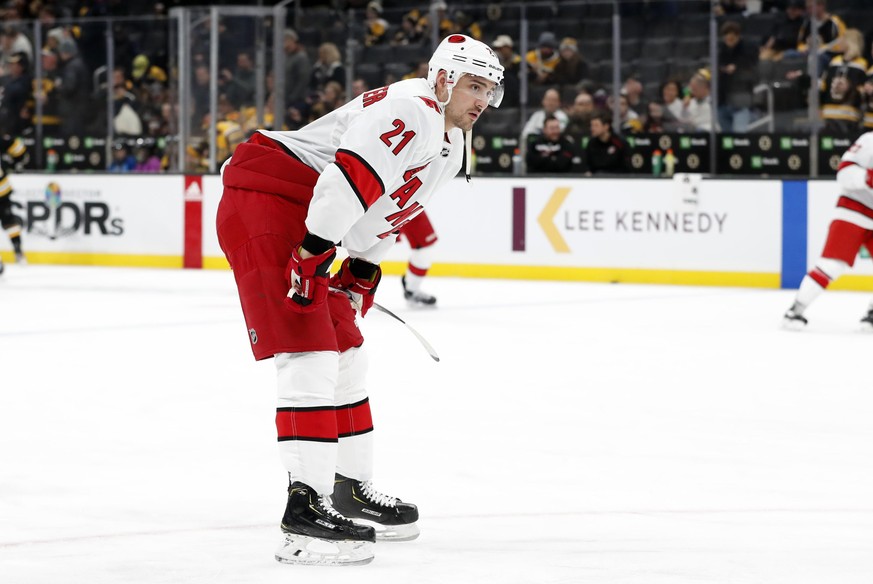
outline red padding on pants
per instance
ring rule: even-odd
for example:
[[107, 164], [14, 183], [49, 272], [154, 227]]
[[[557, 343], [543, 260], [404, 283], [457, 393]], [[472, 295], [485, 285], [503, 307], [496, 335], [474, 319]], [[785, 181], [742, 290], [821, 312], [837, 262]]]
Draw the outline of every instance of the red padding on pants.
[[303, 440], [323, 442], [337, 442], [337, 428], [335, 408], [331, 407], [314, 407], [312, 408], [277, 408], [276, 423], [279, 441], [296, 440]]
[[336, 416], [338, 436], [345, 437], [362, 434], [372, 431], [373, 427], [368, 397], [363, 400], [350, 405], [340, 406], [336, 407]]

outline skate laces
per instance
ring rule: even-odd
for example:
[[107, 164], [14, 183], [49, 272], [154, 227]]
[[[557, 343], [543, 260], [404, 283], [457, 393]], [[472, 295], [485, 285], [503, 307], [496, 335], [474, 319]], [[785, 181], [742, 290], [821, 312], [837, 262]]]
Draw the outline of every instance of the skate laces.
[[329, 497], [323, 495], [319, 495], [319, 505], [325, 512], [328, 516], [344, 521], [348, 522], [351, 521], [340, 513], [333, 507]]
[[397, 498], [386, 495], [373, 488], [372, 481], [361, 481], [360, 484], [362, 489], [363, 495], [376, 504], [389, 507], [396, 507]]

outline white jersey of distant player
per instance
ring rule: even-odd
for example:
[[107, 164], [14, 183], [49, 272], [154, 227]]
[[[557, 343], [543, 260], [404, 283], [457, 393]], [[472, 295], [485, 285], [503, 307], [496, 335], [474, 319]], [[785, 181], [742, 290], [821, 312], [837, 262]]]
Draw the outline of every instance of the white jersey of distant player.
[[456, 127], [446, 134], [444, 112], [426, 79], [410, 79], [367, 92], [298, 131], [290, 132], [261, 131], [267, 136], [283, 144], [303, 162], [321, 174], [315, 189], [306, 222], [308, 231], [329, 241], [338, 242], [353, 255], [378, 264], [395, 240], [401, 226], [421, 212], [431, 195], [441, 186], [457, 175], [463, 160], [463, 132]]
[[868, 132], [859, 137], [845, 153], [842, 157], [837, 177], [838, 182], [841, 188], [841, 194], [866, 207], [867, 214], [838, 206], [835, 218], [844, 220], [873, 231], [873, 219], [865, 215], [873, 215], [873, 190], [867, 183], [867, 170], [873, 168], [873, 132]]

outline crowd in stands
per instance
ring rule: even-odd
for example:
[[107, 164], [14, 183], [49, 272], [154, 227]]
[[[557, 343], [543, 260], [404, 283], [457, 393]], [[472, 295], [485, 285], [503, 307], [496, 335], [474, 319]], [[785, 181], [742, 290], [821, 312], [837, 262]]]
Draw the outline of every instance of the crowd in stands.
[[[587, 3], [557, 3], [529, 8], [529, 47], [523, 55], [519, 49], [519, 2], [469, 2], [454, 8], [443, 0], [423, 1], [416, 9], [398, 0], [335, 0], [303, 3], [322, 20], [284, 31], [284, 118], [273, 120], [273, 65], [268, 62], [264, 103], [256, 104], [255, 30], [252, 20], [227, 18], [221, 22], [219, 55], [217, 141], [219, 163], [258, 126], [298, 129], [365, 91], [404, 78], [425, 77], [432, 39], [459, 32], [490, 43], [506, 69], [506, 97], [499, 115], [486, 114], [476, 128], [505, 134], [513, 128], [528, 149], [528, 169], [554, 172], [563, 168], [562, 149], [575, 143], [577, 159], [613, 158], [577, 152], [581, 144], [614, 147], [630, 134], [668, 132], [747, 132], [766, 111], [756, 86], [765, 82], [777, 91], [777, 106], [791, 118], [779, 119], [782, 131], [803, 131], [810, 123], [803, 115], [810, 93], [818, 91], [825, 132], [850, 135], [873, 127], [873, 18], [852, 18], [866, 3], [850, 0], [719, 0], [718, 67], [712, 68], [709, 57], [709, 2], [621, 2], [622, 34], [618, 123], [613, 127], [612, 7], [598, 13]], [[27, 137], [39, 126], [43, 136], [73, 137], [114, 135], [121, 144], [109, 162], [113, 171], [154, 171], [172, 167], [180, 113], [169, 52], [168, 9], [184, 2], [145, 0], [8, 0], [0, 12], [0, 122], [4, 132]], [[193, 31], [190, 54], [191, 96], [188, 125], [196, 139], [184, 146], [189, 171], [206, 171], [209, 154], [210, 37], [206, 18]], [[806, 67], [812, 42], [808, 11], [814, 11], [819, 25], [816, 33], [821, 76], [811, 80]], [[526, 71], [528, 118], [520, 119], [521, 71]], [[107, 71], [106, 27], [114, 36], [114, 70]], [[717, 113], [712, 111], [713, 76], [717, 76]], [[347, 37], [359, 41], [353, 55], [348, 54]], [[609, 162], [613, 169], [626, 165], [621, 156]], [[34, 34], [35, 21], [41, 24], [40, 46]], [[35, 79], [37, 59], [42, 76]]]

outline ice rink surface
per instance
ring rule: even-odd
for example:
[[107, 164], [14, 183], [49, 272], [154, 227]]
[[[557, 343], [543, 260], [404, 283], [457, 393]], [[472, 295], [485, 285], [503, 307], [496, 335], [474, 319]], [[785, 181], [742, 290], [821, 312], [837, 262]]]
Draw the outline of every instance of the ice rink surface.
[[869, 298], [861, 293], [826, 292], [808, 312], [810, 327], [800, 334], [780, 330], [780, 317], [793, 298], [793, 291], [654, 286], [430, 279], [427, 289], [439, 296], [439, 310], [411, 311], [404, 306], [398, 278], [385, 277], [377, 300], [413, 324], [437, 348], [443, 361], [435, 364], [403, 326], [374, 311], [361, 322], [371, 359], [370, 392], [377, 438], [376, 487], [420, 505], [422, 536], [414, 542], [377, 545], [375, 562], [359, 568], [302, 568], [274, 562], [287, 483], [275, 447], [273, 363], [253, 361], [230, 272], [11, 265], [0, 279], [0, 580], [3, 584], [272, 583], [415, 584], [715, 583], [870, 584], [873, 578], [873, 336], [856, 330]]

